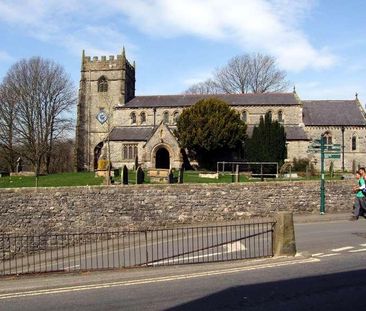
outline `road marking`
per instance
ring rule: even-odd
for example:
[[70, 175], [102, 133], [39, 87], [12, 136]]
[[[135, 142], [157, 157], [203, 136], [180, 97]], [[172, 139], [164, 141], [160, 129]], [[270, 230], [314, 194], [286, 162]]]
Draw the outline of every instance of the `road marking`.
[[366, 244], [358, 244], [361, 245], [359, 246], [366, 247]]
[[335, 249], [333, 249], [330, 251], [336, 252], [348, 250], [355, 248], [352, 246], [348, 246], [344, 247]]
[[[179, 258], [171, 259], [164, 259], [151, 263], [148, 264], [149, 266], [154, 265], [159, 265], [167, 263], [178, 262], [189, 262], [189, 260], [199, 259], [201, 258], [218, 256], [220, 255], [222, 256], [227, 253], [220, 252], [222, 253], [217, 252], [217, 253], [208, 254], [204, 254], [195, 256], [191, 256]], [[178, 255], [177, 257], [179, 257]]]
[[193, 273], [189, 274], [175, 275], [163, 277], [151, 278], [136, 280], [105, 283], [86, 285], [75, 286], [29, 291], [10, 293], [0, 295], [0, 300], [16, 298], [38, 296], [83, 291], [97, 289], [101, 289], [117, 287], [125, 287], [129, 286], [172, 281], [180, 280], [184, 280], [203, 277], [236, 273], [246, 271], [250, 271], [271, 268], [286, 266], [320, 262], [320, 260], [315, 258], [310, 258], [306, 259], [284, 262], [265, 264], [242, 267], [220, 270], [215, 270], [204, 272]]
[[318, 257], [322, 258], [325, 257], [330, 257], [340, 255], [340, 253], [333, 253], [329, 254], [319, 255]]
[[366, 250], [366, 248], [361, 249], [353, 250], [349, 251], [350, 253], [365, 252]]
[[312, 256], [316, 256], [314, 257], [319, 256], [320, 256], [324, 254], [325, 253], [315, 253], [317, 254], [312, 254]]
[[[158, 265], [166, 263], [177, 262], [188, 262], [191, 260], [209, 257], [213, 257], [215, 256], [219, 257], [219, 255], [223, 256], [226, 254], [236, 253], [241, 252], [246, 250], [246, 247], [240, 241], [236, 241], [236, 242], [225, 244], [223, 246], [223, 252], [218, 252], [210, 254], [203, 254], [194, 256], [188, 255], [188, 257], [184, 256], [180, 259], [180, 255], [177, 255], [178, 258], [172, 259], [173, 258], [168, 259], [164, 259], [148, 264], [149, 265]], [[199, 252], [197, 253], [201, 252], [203, 251], [197, 251]]]

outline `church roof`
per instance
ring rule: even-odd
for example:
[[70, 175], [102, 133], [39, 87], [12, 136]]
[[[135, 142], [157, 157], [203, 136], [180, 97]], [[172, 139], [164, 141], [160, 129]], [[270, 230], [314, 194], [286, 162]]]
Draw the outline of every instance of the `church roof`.
[[299, 105], [299, 102], [294, 93], [265, 93], [263, 94], [221, 94], [199, 95], [168, 95], [146, 96], [137, 96], [123, 106], [116, 108], [138, 108], [181, 107], [185, 107], [193, 105], [201, 99], [210, 98], [214, 97], [222, 100], [233, 106], [274, 106], [272, 105], [288, 106]]
[[[126, 126], [124, 127], [117, 127], [113, 128], [110, 134], [110, 141], [148, 141], [151, 136], [152, 136], [154, 131], [154, 127], [147, 127], [149, 126], [142, 127]], [[302, 127], [294, 126], [285, 126], [286, 140], [290, 141], [299, 140], [310, 140]], [[247, 134], [250, 138], [252, 135], [254, 126], [250, 124], [247, 128]]]
[[310, 140], [307, 135], [303, 128], [298, 126], [285, 126], [286, 139], [287, 141], [306, 140]]
[[361, 107], [357, 100], [303, 100], [303, 121], [306, 126], [365, 126], [366, 122], [364, 112]]
[[[307, 140], [311, 140], [308, 137], [308, 136], [304, 130], [304, 128], [297, 126], [285, 126], [286, 140], [289, 141]], [[247, 128], [247, 134], [250, 138], [251, 137], [253, 133], [254, 125], [249, 125]]]
[[129, 126], [131, 127], [116, 127], [112, 129], [109, 140], [112, 141], [147, 141], [148, 139], [151, 135], [154, 129], [153, 127], [135, 127]]

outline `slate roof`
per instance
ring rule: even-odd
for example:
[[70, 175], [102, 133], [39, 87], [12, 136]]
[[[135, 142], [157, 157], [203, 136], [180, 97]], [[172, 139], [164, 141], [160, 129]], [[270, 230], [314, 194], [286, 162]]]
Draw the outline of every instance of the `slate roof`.
[[356, 100], [303, 100], [303, 121], [306, 126], [365, 126], [366, 122], [364, 112]]
[[[303, 128], [298, 126], [285, 126], [286, 140], [289, 141], [306, 140], [310, 140], [307, 135]], [[250, 138], [251, 137], [253, 133], [254, 125], [249, 125], [247, 128], [247, 134]]]
[[153, 132], [154, 128], [152, 127], [134, 127], [130, 126], [132, 127], [114, 127], [110, 134], [110, 141], [146, 141], [149, 139]]
[[306, 140], [310, 140], [302, 127], [294, 126], [285, 126], [286, 138], [287, 141]]
[[264, 94], [223, 94], [201, 95], [169, 95], [147, 96], [137, 96], [123, 106], [117, 108], [117, 109], [124, 108], [143, 108], [166, 107], [186, 107], [194, 104], [201, 99], [214, 97], [222, 100], [233, 106], [271, 106], [275, 105], [286, 106], [300, 105], [294, 93], [266, 93]]
[[[132, 126], [128, 127], [115, 127], [111, 132], [110, 137], [110, 141], [146, 141], [150, 138], [154, 131], [154, 127], [135, 127]], [[303, 128], [295, 126], [285, 126], [286, 138], [288, 141], [299, 140], [309, 140], [309, 139]], [[254, 125], [247, 126], [247, 134], [250, 138], [252, 136]]]

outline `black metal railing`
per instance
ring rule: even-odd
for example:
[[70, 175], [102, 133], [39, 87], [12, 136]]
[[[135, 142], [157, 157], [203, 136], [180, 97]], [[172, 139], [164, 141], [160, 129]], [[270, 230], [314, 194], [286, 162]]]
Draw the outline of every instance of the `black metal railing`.
[[272, 236], [274, 221], [265, 221], [261, 222], [215, 226], [163, 229], [159, 229], [140, 231], [120, 231], [104, 233], [86, 233], [19, 236], [4, 234], [0, 236], [0, 275], [4, 275], [61, 271], [75, 271], [126, 268], [142, 266], [151, 266], [202, 263], [265, 257], [273, 256], [272, 243]]

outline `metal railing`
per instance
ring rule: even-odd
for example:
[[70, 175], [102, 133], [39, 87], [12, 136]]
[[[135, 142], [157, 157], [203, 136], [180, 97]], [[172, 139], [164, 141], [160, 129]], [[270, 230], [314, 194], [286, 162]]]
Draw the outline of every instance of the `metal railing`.
[[262, 222], [215, 226], [181, 228], [138, 231], [121, 231], [102, 233], [59, 234], [45, 235], [18, 236], [4, 234], [0, 236], [0, 275], [5, 275], [65, 271], [76, 271], [110, 269], [182, 264], [203, 263], [273, 256], [272, 243], [273, 221], [264, 221]]
[[249, 174], [253, 177], [261, 177], [259, 178], [267, 177], [278, 178], [278, 162], [249, 162], [237, 161], [239, 162], [231, 161], [221, 161], [217, 163], [217, 172], [218, 174], [227, 172], [231, 172], [232, 175], [236, 175], [245, 172]]

